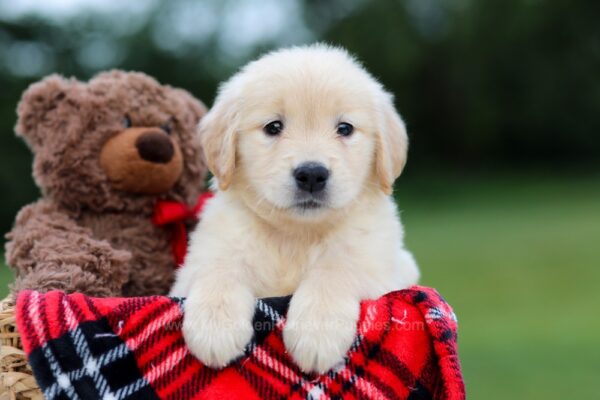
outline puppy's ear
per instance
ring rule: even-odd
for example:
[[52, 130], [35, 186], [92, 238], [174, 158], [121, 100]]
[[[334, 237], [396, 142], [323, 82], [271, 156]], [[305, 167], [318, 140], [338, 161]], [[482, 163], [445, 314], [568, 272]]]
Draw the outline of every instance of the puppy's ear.
[[393, 102], [393, 98], [389, 93], [384, 93], [381, 98], [380, 105], [380, 116], [379, 127], [376, 133], [376, 143], [375, 166], [377, 175], [382, 190], [388, 195], [392, 193], [394, 181], [401, 173], [406, 162], [408, 146], [408, 138], [405, 125], [395, 108]]
[[232, 95], [226, 91], [221, 91], [218, 96], [213, 107], [201, 120], [199, 126], [199, 130], [201, 142], [209, 169], [218, 180], [219, 189], [226, 190], [230, 185], [235, 167], [236, 159], [236, 149], [238, 116], [237, 103]]

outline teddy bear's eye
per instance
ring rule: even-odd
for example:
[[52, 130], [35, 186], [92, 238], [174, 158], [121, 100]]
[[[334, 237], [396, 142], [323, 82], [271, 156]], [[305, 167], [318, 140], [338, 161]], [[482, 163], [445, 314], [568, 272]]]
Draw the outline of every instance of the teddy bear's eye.
[[173, 118], [172, 118], [160, 127], [162, 128], [161, 129], [165, 131], [168, 135], [169, 134], [172, 132], [173, 128]]
[[125, 115], [122, 120], [122, 126], [123, 124], [124, 128], [128, 128], [132, 126], [132, 123], [130, 117], [127, 115]]

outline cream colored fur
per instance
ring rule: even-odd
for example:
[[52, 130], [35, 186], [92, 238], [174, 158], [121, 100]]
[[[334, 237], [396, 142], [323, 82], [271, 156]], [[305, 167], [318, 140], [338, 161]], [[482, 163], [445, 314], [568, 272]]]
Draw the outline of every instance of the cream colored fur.
[[[171, 294], [186, 297], [183, 333], [191, 352], [208, 365], [221, 368], [242, 354], [253, 333], [251, 324], [256, 298], [293, 294], [283, 335], [287, 349], [303, 371], [324, 372], [342, 361], [354, 338], [361, 300], [380, 296], [387, 292], [405, 288], [417, 282], [419, 273], [413, 257], [403, 246], [403, 229], [391, 193], [393, 183], [400, 173], [406, 160], [407, 138], [404, 125], [393, 105], [392, 96], [353, 59], [343, 50], [321, 45], [286, 49], [271, 53], [249, 64], [221, 87], [214, 106], [201, 122], [200, 132], [209, 167], [215, 176], [216, 196], [207, 204], [200, 223], [192, 236], [185, 265], [180, 269]], [[292, 172], [302, 162], [320, 162], [331, 171], [326, 189], [327, 199], [322, 207], [306, 210], [295, 206], [296, 187]], [[262, 127], [274, 120], [282, 120], [285, 130], [278, 136], [267, 136]], [[355, 129], [352, 135], [344, 137], [335, 132], [339, 122], [351, 123]]]

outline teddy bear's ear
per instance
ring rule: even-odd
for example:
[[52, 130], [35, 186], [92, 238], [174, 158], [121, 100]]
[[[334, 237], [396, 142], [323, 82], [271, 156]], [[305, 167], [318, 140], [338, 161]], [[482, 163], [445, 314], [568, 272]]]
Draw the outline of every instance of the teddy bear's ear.
[[172, 88], [175, 93], [184, 101], [188, 108], [193, 114], [196, 119], [195, 123], [197, 124], [202, 117], [207, 113], [207, 107], [201, 101], [197, 99], [185, 90], [177, 88]]
[[197, 99], [193, 98], [189, 99], [190, 107], [191, 107], [195, 114], [199, 121], [208, 111], [208, 110], [203, 102]]
[[66, 79], [58, 75], [52, 75], [39, 82], [32, 84], [23, 94], [17, 109], [18, 118], [15, 130], [18, 136], [23, 137], [30, 147], [34, 149], [43, 144], [44, 138], [47, 129], [51, 121], [48, 114], [57, 109], [60, 103], [67, 97], [67, 93], [71, 88], [75, 81]]

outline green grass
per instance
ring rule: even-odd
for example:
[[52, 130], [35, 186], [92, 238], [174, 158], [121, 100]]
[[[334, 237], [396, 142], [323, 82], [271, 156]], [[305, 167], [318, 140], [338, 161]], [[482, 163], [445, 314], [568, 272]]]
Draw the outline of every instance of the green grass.
[[0, 256], [0, 299], [4, 299], [8, 294], [8, 283], [12, 281], [13, 277], [12, 271], [5, 265], [4, 258]]
[[[597, 382], [600, 375], [600, 321], [598, 310], [600, 297], [600, 176], [579, 177], [497, 176], [493, 178], [429, 177], [401, 179], [398, 186], [398, 197], [406, 232], [407, 245], [414, 252], [422, 270], [423, 284], [436, 287], [453, 306], [459, 318], [459, 346], [469, 399], [539, 399], [600, 398], [600, 386]], [[0, 282], [6, 282], [10, 276], [6, 268], [1, 267]]]
[[407, 183], [406, 190], [399, 186], [399, 202], [407, 234], [407, 245], [413, 250], [422, 269], [423, 284], [436, 287], [454, 307], [459, 317], [459, 348], [469, 397], [473, 399], [539, 399], [600, 398], [600, 349], [598, 308], [600, 301], [600, 176], [586, 178], [547, 179], [538, 177], [523, 179], [466, 180], [432, 181], [423, 179]]

